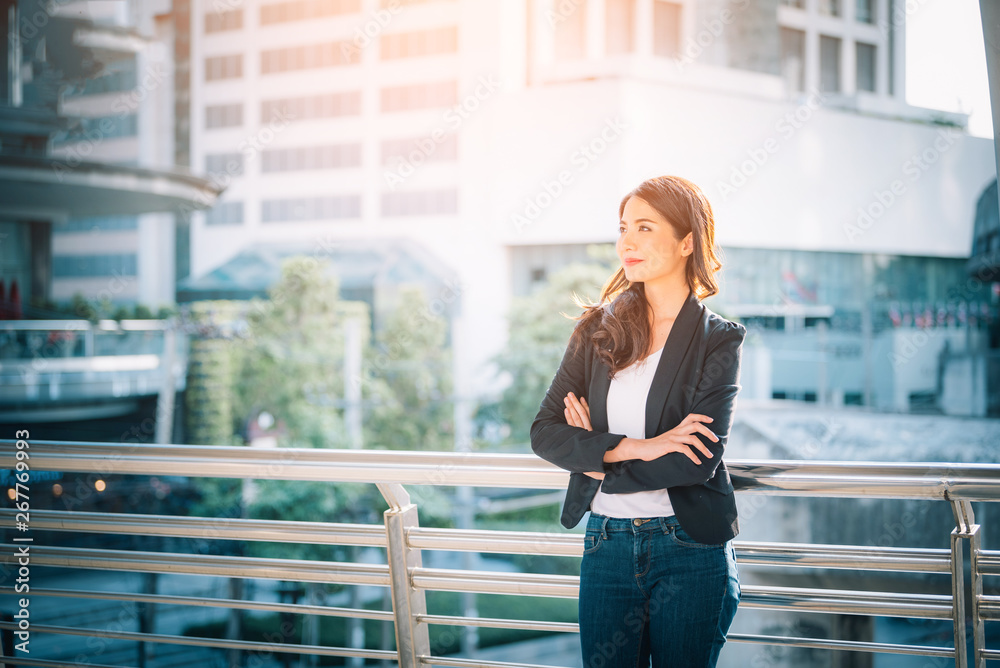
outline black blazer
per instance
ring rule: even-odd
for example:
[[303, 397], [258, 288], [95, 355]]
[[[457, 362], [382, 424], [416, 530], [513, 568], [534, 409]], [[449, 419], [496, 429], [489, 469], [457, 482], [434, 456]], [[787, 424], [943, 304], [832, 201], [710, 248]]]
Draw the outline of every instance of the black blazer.
[[[536, 454], [571, 473], [560, 522], [569, 529], [580, 522], [599, 488], [606, 493], [625, 493], [666, 488], [678, 522], [695, 541], [717, 545], [735, 537], [739, 531], [734, 489], [722, 456], [729, 434], [739, 386], [740, 362], [746, 327], [727, 320], [707, 309], [691, 291], [674, 321], [654, 375], [646, 402], [645, 431], [649, 438], [674, 428], [690, 413], [705, 414], [715, 419], [706, 425], [719, 439], [716, 443], [698, 433], [698, 437], [714, 454], [697, 465], [682, 453], [670, 453], [652, 461], [634, 460], [604, 464], [604, 452], [616, 446], [625, 435], [608, 433], [606, 400], [610, 384], [609, 367], [599, 359], [586, 331], [585, 345], [567, 349], [530, 429], [531, 446]], [[593, 430], [572, 426], [565, 421], [563, 399], [570, 390], [578, 397], [587, 397]], [[605, 471], [604, 483], [585, 475], [585, 471]]]

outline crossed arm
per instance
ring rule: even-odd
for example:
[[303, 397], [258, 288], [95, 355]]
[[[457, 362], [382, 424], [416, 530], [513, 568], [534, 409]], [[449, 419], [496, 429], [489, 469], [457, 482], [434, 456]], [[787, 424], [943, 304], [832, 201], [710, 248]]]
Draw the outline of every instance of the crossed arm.
[[620, 435], [593, 431], [589, 418], [589, 406], [581, 394], [583, 388], [582, 361], [574, 358], [567, 352], [531, 429], [532, 447], [537, 454], [563, 468], [603, 479], [602, 490], [607, 493], [626, 493], [702, 483], [712, 478], [721, 459], [729, 435], [739, 382], [740, 355], [746, 331], [743, 325], [729, 323], [713, 333], [700, 380], [696, 386], [685, 389], [695, 394], [690, 414], [671, 430], [647, 439], [633, 439]]

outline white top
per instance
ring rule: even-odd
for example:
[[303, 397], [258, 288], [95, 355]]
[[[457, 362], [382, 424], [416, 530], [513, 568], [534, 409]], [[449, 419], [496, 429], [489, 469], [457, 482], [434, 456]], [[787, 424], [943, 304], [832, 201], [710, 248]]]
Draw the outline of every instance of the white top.
[[[643, 439], [648, 437], [645, 433], [645, 413], [647, 397], [663, 348], [618, 372], [611, 381], [607, 398], [608, 433], [623, 434], [631, 438]], [[629, 518], [669, 516], [674, 514], [667, 489], [621, 494], [607, 494], [599, 490], [592, 501], [592, 511], [605, 516], [620, 518]]]

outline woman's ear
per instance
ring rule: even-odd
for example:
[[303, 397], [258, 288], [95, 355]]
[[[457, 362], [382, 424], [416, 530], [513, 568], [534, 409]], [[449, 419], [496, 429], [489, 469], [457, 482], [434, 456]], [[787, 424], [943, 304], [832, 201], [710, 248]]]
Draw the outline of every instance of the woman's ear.
[[685, 256], [689, 255], [693, 253], [693, 232], [689, 232], [684, 238], [682, 242], [682, 251]]

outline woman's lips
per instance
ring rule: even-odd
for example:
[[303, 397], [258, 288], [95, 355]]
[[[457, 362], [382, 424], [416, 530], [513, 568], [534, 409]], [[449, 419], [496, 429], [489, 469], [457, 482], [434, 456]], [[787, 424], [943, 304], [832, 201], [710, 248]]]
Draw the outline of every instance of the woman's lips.
[[626, 259], [623, 263], [630, 266], [638, 263], [643, 261], [640, 259]]

